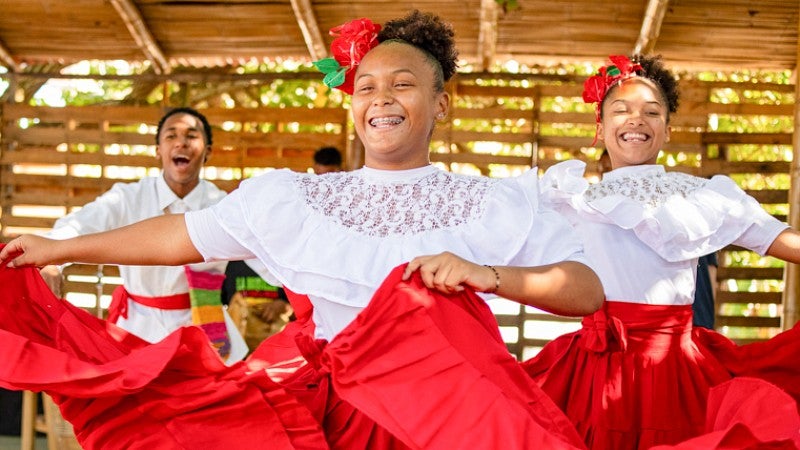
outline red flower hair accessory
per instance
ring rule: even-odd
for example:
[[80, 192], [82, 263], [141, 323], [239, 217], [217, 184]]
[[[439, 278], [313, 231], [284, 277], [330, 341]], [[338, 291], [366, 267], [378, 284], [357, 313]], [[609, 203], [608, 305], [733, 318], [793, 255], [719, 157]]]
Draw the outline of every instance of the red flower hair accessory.
[[[601, 104], [608, 91], [614, 84], [626, 79], [637, 75], [636, 71], [642, 70], [642, 66], [638, 63], [634, 63], [627, 57], [623, 55], [609, 55], [610, 64], [600, 68], [598, 74], [590, 77], [584, 82], [584, 89], [582, 95], [584, 102], [589, 103], [596, 103], [596, 122], [599, 124], [601, 120], [600, 113]], [[597, 142], [597, 135], [596, 134], [592, 146]]]
[[381, 28], [381, 24], [374, 24], [370, 19], [362, 18], [346, 23], [330, 30], [331, 36], [336, 36], [331, 45], [333, 56], [313, 62], [313, 65], [325, 75], [323, 83], [330, 88], [337, 88], [348, 94], [352, 95], [354, 82], [355, 70], [365, 54], [378, 44], [377, 35]]

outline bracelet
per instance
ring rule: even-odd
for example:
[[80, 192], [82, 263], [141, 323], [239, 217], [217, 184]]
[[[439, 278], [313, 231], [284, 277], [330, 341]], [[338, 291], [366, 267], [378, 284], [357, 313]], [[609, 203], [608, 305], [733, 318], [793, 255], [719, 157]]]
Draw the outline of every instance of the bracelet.
[[498, 272], [494, 266], [490, 265], [485, 265], [483, 266], [488, 268], [494, 273], [495, 277], [495, 284], [494, 289], [490, 290], [484, 291], [484, 293], [496, 293], [498, 290], [500, 286], [500, 277]]

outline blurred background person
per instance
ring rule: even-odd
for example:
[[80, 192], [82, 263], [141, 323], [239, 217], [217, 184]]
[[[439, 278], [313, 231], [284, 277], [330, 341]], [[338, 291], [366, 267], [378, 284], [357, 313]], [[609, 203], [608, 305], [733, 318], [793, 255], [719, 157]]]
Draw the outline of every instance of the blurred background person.
[[342, 163], [342, 154], [336, 147], [327, 146], [319, 149], [314, 153], [313, 160], [313, 170], [315, 174], [322, 174], [332, 172], [338, 172], [343, 170]]

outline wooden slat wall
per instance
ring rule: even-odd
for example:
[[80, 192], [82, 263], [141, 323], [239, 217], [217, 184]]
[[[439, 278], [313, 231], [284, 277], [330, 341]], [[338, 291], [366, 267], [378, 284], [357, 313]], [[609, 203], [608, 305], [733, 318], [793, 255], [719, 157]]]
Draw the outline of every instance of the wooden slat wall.
[[[156, 107], [97, 106], [53, 108], [6, 104], [2, 108], [0, 151], [0, 233], [3, 242], [20, 232], [38, 232], [51, 228], [57, 217], [92, 200], [118, 182], [132, 180], [116, 178], [110, 167], [158, 168], [159, 161], [155, 156], [155, 125], [166, 110]], [[311, 167], [314, 151], [321, 146], [332, 145], [345, 151], [347, 144], [347, 110], [340, 108], [292, 108], [232, 109], [213, 108], [202, 110], [213, 127], [213, 149], [205, 170], [205, 177], [229, 192], [237, 187], [243, 175], [250, 169], [282, 168], [305, 172]], [[103, 295], [109, 295], [118, 281], [118, 272], [115, 266], [72, 265], [65, 272], [67, 282], [64, 290], [72, 296], [89, 297], [90, 309], [99, 314], [104, 311], [97, 309], [98, 271], [104, 276], [100, 290]], [[22, 206], [50, 208], [51, 213], [43, 217], [14, 210]], [[103, 167], [91, 176], [81, 175], [75, 170], [82, 166]], [[83, 146], [95, 151], [79, 151]], [[127, 154], [120, 155], [120, 145]]]
[[[77, 177], [70, 169], [79, 165], [156, 167], [152, 132], [139, 133], [138, 124], [155, 124], [163, 112], [160, 108], [101, 106], [56, 108], [4, 105], [2, 112], [2, 139], [0, 143], [0, 237], [6, 241], [18, 230], [47, 229], [55, 217], [32, 217], [13, 213], [12, 206], [24, 204], [67, 208], [82, 205], [110, 187], [117, 179], [110, 178], [106, 169], [98, 178]], [[449, 86], [454, 102], [447, 121], [435, 130], [431, 159], [458, 171], [470, 166], [487, 175], [502, 176], [536, 166], [542, 170], [566, 158], [594, 159], [597, 150], [590, 147], [594, 128], [594, 112], [588, 107], [577, 113], [571, 108], [544, 109], [543, 105], [580, 101], [581, 85], [574, 82], [531, 82], [529, 87], [480, 86], [466, 78]], [[209, 166], [220, 169], [233, 168], [240, 172], [246, 168], [283, 167], [306, 171], [314, 150], [323, 144], [352, 149], [346, 109], [306, 109], [236, 108], [203, 110], [215, 128], [215, 145]], [[724, 104], [709, 101], [715, 89], [792, 92], [793, 85], [747, 84], [682, 81], [682, 107], [672, 120], [673, 131], [667, 152], [699, 156], [699, 163], [689, 163], [671, 168], [701, 176], [742, 173], [787, 174], [789, 161], [729, 161], [727, 149], [735, 144], [778, 145], [791, 147], [791, 129], [775, 133], [726, 133], [713, 131], [708, 124], [713, 115], [793, 117], [793, 105], [779, 102]], [[728, 292], [728, 280], [751, 279], [781, 279], [782, 268], [734, 268], [725, 266], [726, 254], [734, 248], [720, 252], [719, 280], [723, 283], [717, 305], [734, 304], [780, 305], [780, 292]], [[556, 318], [533, 310], [510, 315], [498, 314], [500, 325], [516, 330], [517, 339], [508, 345], [518, 357], [544, 344], [549, 338], [525, 334], [526, 323], [531, 331], [540, 320], [575, 326], [576, 319]], [[766, 327], [768, 334], [778, 326], [779, 317], [719, 317], [717, 321], [723, 333], [730, 327]], [[116, 144], [145, 147], [151, 153], [127, 155], [73, 151], [80, 145], [94, 145], [108, 150]], [[762, 203], [786, 204], [788, 193], [784, 190], [751, 191]], [[90, 295], [98, 292], [93, 280], [70, 283], [68, 289]], [[63, 174], [14, 173], [21, 166], [60, 168]], [[293, 132], [295, 122], [305, 125], [328, 125], [329, 133]], [[228, 191], [238, 186], [239, 176], [213, 180]], [[76, 267], [72, 269], [91, 278], [97, 267]], [[222, 122], [235, 122], [240, 131], [222, 131]], [[474, 151], [480, 142], [491, 143], [488, 150]], [[492, 131], [482, 131], [476, 124], [492, 123]], [[24, 127], [19, 126], [22, 118], [39, 120]], [[115, 276], [115, 268], [104, 267], [104, 276]], [[480, 106], [463, 107], [465, 98]], [[496, 150], [503, 145], [512, 147], [510, 152]], [[269, 133], [258, 132], [265, 126], [271, 127]]]

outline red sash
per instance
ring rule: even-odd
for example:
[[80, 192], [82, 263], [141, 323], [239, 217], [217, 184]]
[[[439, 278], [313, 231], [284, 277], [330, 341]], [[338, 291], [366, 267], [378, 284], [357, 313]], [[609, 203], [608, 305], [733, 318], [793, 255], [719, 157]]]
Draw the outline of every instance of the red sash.
[[129, 293], [122, 284], [113, 290], [111, 303], [108, 309], [109, 313], [108, 320], [112, 323], [116, 323], [120, 317], [128, 318], [128, 298], [140, 304], [155, 308], [171, 310], [186, 309], [191, 308], [190, 298], [189, 293], [184, 293], [165, 296], [151, 297], [136, 295]]

